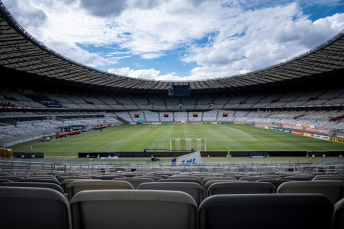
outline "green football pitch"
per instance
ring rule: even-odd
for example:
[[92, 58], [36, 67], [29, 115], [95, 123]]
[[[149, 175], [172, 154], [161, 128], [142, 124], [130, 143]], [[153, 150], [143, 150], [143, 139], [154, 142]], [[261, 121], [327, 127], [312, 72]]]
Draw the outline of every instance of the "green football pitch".
[[272, 130], [266, 130], [250, 126], [234, 124], [200, 125], [154, 125], [154, 130], [148, 125], [131, 125], [115, 126], [101, 130], [92, 131], [77, 135], [45, 142], [37, 140], [16, 145], [10, 147], [15, 152], [44, 152], [46, 156], [77, 156], [79, 152], [142, 152], [146, 149], [149, 151], [168, 151], [172, 148], [170, 139], [206, 139], [206, 150], [211, 151], [280, 151], [344, 151], [344, 144], [290, 134]]

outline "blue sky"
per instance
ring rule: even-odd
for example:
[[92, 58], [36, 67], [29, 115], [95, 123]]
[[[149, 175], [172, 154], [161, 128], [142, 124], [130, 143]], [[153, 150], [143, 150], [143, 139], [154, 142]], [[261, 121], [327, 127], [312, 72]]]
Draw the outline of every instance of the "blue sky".
[[37, 39], [53, 50], [69, 58], [88, 66], [104, 71], [130, 77], [147, 79], [175, 81], [192, 80], [204, 80], [213, 78], [228, 77], [261, 69], [290, 59], [320, 45], [344, 29], [344, 0], [300, 0], [296, 1], [282, 0], [175, 0], [61, 0], [1, 0], [20, 24]]

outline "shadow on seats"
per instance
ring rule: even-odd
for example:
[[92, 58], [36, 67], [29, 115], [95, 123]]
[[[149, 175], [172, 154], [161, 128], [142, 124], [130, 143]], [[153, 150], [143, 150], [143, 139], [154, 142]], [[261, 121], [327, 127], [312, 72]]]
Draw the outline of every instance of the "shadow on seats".
[[344, 227], [344, 199], [339, 200], [334, 206], [335, 207], [334, 211], [333, 220], [333, 229], [343, 229]]
[[278, 195], [274, 194], [234, 194], [232, 195], [216, 195], [209, 197], [202, 202], [199, 208], [199, 229], [212, 228], [221, 228], [240, 229], [253, 228], [276, 229], [304, 229], [308, 228], [321, 229], [331, 229], [333, 210], [334, 208], [332, 202], [325, 196], [321, 194], [282, 194]]
[[47, 229], [59, 229], [63, 228], [66, 229], [71, 228], [71, 217], [69, 205], [67, 198], [59, 192], [51, 189], [45, 188], [21, 187], [16, 187], [0, 186], [0, 196], [1, 228], [24, 228]]

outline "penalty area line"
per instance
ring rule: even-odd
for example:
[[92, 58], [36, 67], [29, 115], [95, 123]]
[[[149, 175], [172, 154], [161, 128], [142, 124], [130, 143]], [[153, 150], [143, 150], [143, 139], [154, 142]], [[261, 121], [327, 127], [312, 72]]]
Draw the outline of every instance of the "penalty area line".
[[104, 148], [116, 142], [117, 141], [114, 141], [110, 143], [95, 150], [95, 151], [99, 151], [99, 150]]

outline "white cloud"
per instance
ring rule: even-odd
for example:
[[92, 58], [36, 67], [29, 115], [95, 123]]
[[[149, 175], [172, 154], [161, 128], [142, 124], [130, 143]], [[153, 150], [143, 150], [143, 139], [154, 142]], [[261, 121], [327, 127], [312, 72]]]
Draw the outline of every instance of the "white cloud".
[[164, 55], [163, 53], [143, 53], [145, 54], [141, 54], [141, 58], [144, 59], [153, 59], [158, 58]]
[[307, 17], [303, 16], [298, 6], [294, 3], [289, 5], [244, 12], [237, 17], [228, 20], [228, 25], [221, 27], [219, 34], [214, 40], [214, 42], [205, 47], [192, 47], [188, 55], [184, 56], [181, 60], [187, 63], [197, 63], [198, 67], [194, 68], [191, 72], [191, 76], [195, 78], [207, 78], [222, 77], [240, 74], [261, 69], [276, 64], [283, 62], [319, 45], [336, 34], [344, 28], [344, 14], [338, 14], [312, 22]]
[[179, 76], [174, 72], [162, 75], [160, 75], [160, 71], [152, 68], [150, 69], [141, 69], [137, 70], [131, 69], [128, 67], [124, 67], [126, 68], [113, 69], [109, 69], [108, 72], [111, 73], [119, 75], [126, 76], [133, 78], [137, 78], [153, 80], [180, 81], [184, 78]]
[[112, 64], [116, 64], [117, 62], [116, 58], [104, 58], [95, 53], [90, 53], [76, 45], [66, 44], [65, 42], [61, 42], [53, 41], [54, 42], [49, 42], [45, 44], [46, 46], [51, 47], [57, 47], [61, 54], [65, 53], [69, 53], [70, 54], [66, 57], [72, 60], [88, 66], [90, 67], [94, 67], [107, 65]]

